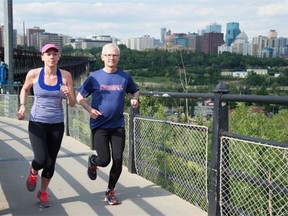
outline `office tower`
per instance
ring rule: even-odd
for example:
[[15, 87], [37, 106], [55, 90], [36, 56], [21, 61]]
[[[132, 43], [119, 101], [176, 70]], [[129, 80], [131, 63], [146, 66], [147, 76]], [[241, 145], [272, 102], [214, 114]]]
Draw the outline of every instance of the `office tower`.
[[172, 43], [176, 46], [182, 47], [184, 48], [188, 48], [188, 38], [186, 33], [175, 33], [171, 34], [173, 35], [174, 42]]
[[277, 38], [277, 34], [276, 30], [270, 30], [268, 33], [268, 39], [273, 39]]
[[163, 45], [164, 44], [166, 32], [166, 27], [165, 29], [164, 27], [160, 29], [160, 36], [161, 34], [160, 41]]
[[237, 22], [229, 22], [231, 23], [227, 23], [226, 28], [225, 42], [227, 46], [230, 46], [231, 44], [236, 38], [241, 31], [240, 32], [239, 23]]
[[[0, 47], [4, 47], [4, 38], [5, 36], [4, 34], [5, 28], [3, 24], [1, 27], [0, 25]], [[13, 29], [13, 48], [17, 48], [17, 30], [15, 29]]]
[[39, 46], [36, 48], [38, 48], [40, 52], [41, 50], [41, 49], [45, 44], [52, 43], [56, 45], [60, 50], [61, 51], [62, 51], [63, 45], [63, 38], [56, 33], [50, 33], [44, 32], [40, 34], [39, 35]]
[[279, 40], [279, 52], [280, 56], [287, 56], [288, 58], [288, 38], [280, 37]]
[[189, 32], [187, 36], [188, 42], [188, 49], [189, 49], [194, 52], [199, 51], [200, 51], [200, 41], [201, 35], [200, 37], [198, 33], [191, 33]]
[[201, 36], [201, 51], [205, 53], [206, 54], [217, 54], [218, 52], [218, 47], [224, 44], [224, 40], [223, 39], [224, 35], [223, 33], [219, 33], [212, 32], [208, 33], [205, 33], [205, 34]]
[[141, 51], [149, 49], [153, 49], [154, 47], [154, 41], [156, 40], [148, 35], [143, 35], [145, 36], [135, 38], [131, 38], [127, 40], [125, 44], [126, 44], [127, 47], [133, 50], [137, 50]]
[[[40, 27], [36, 27], [28, 29], [26, 31], [27, 46], [33, 46], [38, 47], [40, 42], [39, 41], [39, 35], [44, 32], [45, 32], [45, 29], [40, 29]], [[34, 34], [34, 39], [32, 43], [32, 37]], [[37, 41], [35, 43], [35, 36], [37, 37]]]
[[206, 26], [205, 34], [206, 33], [213, 32], [217, 33], [221, 33], [221, 25], [220, 25], [216, 23], [212, 23], [212, 24]]

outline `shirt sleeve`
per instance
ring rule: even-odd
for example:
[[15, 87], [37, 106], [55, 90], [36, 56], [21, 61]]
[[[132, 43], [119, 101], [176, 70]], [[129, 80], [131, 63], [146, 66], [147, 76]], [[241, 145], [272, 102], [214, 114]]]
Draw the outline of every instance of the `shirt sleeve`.
[[79, 89], [79, 93], [84, 97], [86, 98], [86, 97], [90, 96], [93, 90], [93, 82], [94, 78], [92, 76], [88, 76], [86, 80], [84, 82], [80, 87]]
[[127, 93], [133, 94], [137, 92], [138, 90], [139, 92], [139, 87], [134, 81], [131, 76], [128, 76], [128, 80], [126, 92]]

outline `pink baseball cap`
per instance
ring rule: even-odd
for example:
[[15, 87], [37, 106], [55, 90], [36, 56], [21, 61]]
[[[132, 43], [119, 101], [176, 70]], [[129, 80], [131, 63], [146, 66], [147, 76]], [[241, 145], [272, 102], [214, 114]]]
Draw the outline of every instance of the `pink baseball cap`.
[[59, 52], [59, 48], [54, 44], [45, 44], [47, 45], [43, 46], [41, 52], [42, 54], [46, 52], [50, 49], [54, 49], [58, 52]]

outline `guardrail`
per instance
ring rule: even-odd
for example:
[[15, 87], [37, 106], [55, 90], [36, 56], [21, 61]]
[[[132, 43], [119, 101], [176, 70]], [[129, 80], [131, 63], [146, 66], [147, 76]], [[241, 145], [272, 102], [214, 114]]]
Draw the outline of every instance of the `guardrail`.
[[[209, 128], [205, 126], [168, 120], [150, 116], [141, 115], [139, 109], [129, 109], [125, 115], [127, 135], [124, 161], [130, 172], [135, 173], [162, 186], [166, 189], [208, 212], [208, 215], [288, 215], [288, 144], [274, 141], [251, 137], [229, 132], [229, 102], [233, 101], [288, 105], [288, 97], [235, 95], [230, 94], [225, 84], [219, 83], [213, 93], [186, 93], [164, 92], [141, 92], [141, 97], [158, 98], [165, 100], [175, 99], [196, 100], [211, 99], [213, 103], [213, 126]], [[90, 131], [88, 126], [89, 116], [78, 104], [75, 108], [66, 107], [66, 133], [90, 146]], [[17, 95], [0, 95], [1, 101], [0, 114], [14, 118], [18, 107]], [[31, 98], [27, 103], [27, 111], [32, 103]]]

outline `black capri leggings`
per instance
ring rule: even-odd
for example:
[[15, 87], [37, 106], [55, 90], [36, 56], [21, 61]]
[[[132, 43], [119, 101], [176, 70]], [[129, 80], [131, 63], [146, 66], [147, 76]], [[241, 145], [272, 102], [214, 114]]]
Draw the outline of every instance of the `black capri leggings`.
[[[104, 129], [99, 128], [92, 130], [92, 141], [93, 141], [92, 145], [93, 149], [97, 151], [97, 156], [94, 162], [97, 166], [104, 167], [108, 166], [110, 162], [112, 155], [112, 166], [110, 172], [108, 184], [108, 189], [114, 189], [117, 182], [121, 174], [122, 170], [123, 157], [123, 153], [125, 146], [125, 131], [124, 127], [118, 127], [120, 128]], [[111, 148], [111, 153], [110, 151]]]
[[29, 121], [28, 132], [29, 130], [29, 137], [32, 148], [34, 155], [34, 159], [32, 162], [32, 168], [37, 171], [43, 169], [41, 176], [47, 178], [52, 178], [55, 168], [56, 159], [61, 146], [61, 144], [64, 132], [64, 123], [49, 124], [37, 122]]

